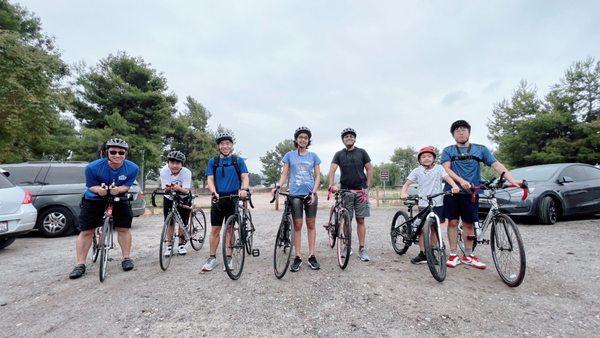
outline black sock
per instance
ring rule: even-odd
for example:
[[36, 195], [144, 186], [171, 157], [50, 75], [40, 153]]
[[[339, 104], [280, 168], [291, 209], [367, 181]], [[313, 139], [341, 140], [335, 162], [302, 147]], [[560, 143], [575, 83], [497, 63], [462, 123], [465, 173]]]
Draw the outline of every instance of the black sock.
[[359, 246], [359, 251], [365, 248], [364, 247], [364, 246]]
[[216, 258], [216, 255], [210, 255], [211, 258]]

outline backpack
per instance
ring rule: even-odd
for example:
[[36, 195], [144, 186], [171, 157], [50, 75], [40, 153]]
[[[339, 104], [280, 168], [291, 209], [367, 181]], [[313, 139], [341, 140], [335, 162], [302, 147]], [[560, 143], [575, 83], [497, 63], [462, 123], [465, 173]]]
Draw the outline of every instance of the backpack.
[[[231, 155], [232, 160], [232, 164], [224, 164], [221, 168], [223, 177], [225, 173], [225, 167], [233, 165], [236, 171], [239, 182], [241, 187], [241, 170], [240, 170], [236, 155]], [[214, 182], [216, 190], [218, 186], [217, 183], [217, 170], [219, 166], [220, 162], [220, 156], [216, 156], [212, 159], [214, 159], [213, 166]]]
[[459, 155], [455, 155], [451, 156], [451, 162], [469, 160], [475, 160], [478, 162], [483, 162], [483, 160], [477, 156], [474, 155], [470, 153], [471, 149], [472, 145], [471, 143], [467, 149], [466, 153], [462, 153], [457, 145], [455, 145], [456, 150], [458, 154]]

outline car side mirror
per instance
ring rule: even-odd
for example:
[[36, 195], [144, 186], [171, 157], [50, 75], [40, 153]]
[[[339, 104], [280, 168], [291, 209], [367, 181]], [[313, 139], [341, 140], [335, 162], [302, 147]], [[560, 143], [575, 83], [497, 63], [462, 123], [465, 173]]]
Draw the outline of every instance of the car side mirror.
[[563, 183], [570, 183], [575, 181], [570, 177], [568, 176], [563, 176], [560, 182]]

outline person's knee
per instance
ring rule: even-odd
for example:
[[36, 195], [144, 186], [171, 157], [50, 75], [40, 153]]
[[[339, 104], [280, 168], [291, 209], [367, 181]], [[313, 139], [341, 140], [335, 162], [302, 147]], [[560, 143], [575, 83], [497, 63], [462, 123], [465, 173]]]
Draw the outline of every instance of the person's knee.
[[301, 231], [302, 227], [302, 219], [301, 219], [298, 221], [294, 220], [294, 230], [297, 231]]
[[211, 235], [214, 237], [218, 237], [221, 231], [221, 227], [214, 226], [212, 227], [211, 228]]
[[311, 230], [315, 230], [315, 220], [313, 219], [311, 220], [307, 220], [307, 229], [313, 231]]
[[89, 229], [87, 230], [81, 231], [79, 234], [79, 238], [86, 240], [90, 239], [92, 238], [95, 231], [95, 229]]

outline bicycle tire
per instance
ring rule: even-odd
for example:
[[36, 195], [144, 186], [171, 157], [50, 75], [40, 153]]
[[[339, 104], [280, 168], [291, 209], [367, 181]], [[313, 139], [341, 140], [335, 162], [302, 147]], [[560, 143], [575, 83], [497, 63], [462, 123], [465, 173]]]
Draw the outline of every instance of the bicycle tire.
[[293, 225], [291, 217], [287, 214], [282, 220], [277, 231], [274, 249], [273, 263], [274, 265], [274, 273], [277, 278], [281, 280], [288, 270], [294, 245], [294, 234]]
[[100, 244], [100, 237], [101, 235], [100, 228], [96, 228], [93, 234], [92, 241], [92, 263], [96, 263], [100, 253], [100, 247], [99, 242]]
[[439, 228], [439, 225], [436, 219], [428, 216], [423, 227], [422, 233], [424, 240], [425, 252], [427, 260], [427, 264], [432, 275], [438, 282], [442, 282], [446, 279], [447, 270], [446, 261], [447, 257], [446, 252], [446, 248], [442, 237], [441, 239], [438, 232]]
[[[161, 236], [159, 248], [159, 264], [162, 270], [165, 271], [167, 270], [170, 264], [172, 257], [174, 253], [174, 237], [175, 231], [179, 231], [178, 227], [176, 227], [176, 222], [174, 222], [173, 227], [173, 234], [170, 239], [167, 236], [168, 229], [172, 219], [173, 219], [173, 214], [174, 213], [170, 212], [164, 221]], [[171, 249], [168, 256], [165, 255], [165, 249], [169, 244], [169, 239], [171, 244]]]
[[99, 279], [102, 284], [106, 278], [107, 274], [108, 252], [110, 249], [110, 241], [111, 231], [110, 222], [110, 218], [105, 218], [102, 228], [102, 232], [100, 242], [101, 243], [100, 254]]
[[328, 244], [330, 248], [334, 248], [336, 244], [336, 239], [337, 235], [335, 231], [335, 214], [334, 212], [335, 206], [332, 206], [330, 210], [329, 218], [327, 226], [328, 240]]
[[199, 251], [202, 248], [206, 238], [207, 227], [206, 218], [204, 211], [200, 208], [194, 208], [191, 213], [190, 218], [189, 226], [190, 232], [190, 243], [192, 247], [195, 251]]
[[[246, 218], [244, 226], [247, 227], [246, 229], [245, 227], [244, 233], [246, 238], [245, 243], [246, 252], [249, 256], [250, 255], [252, 254], [253, 242], [253, 232], [254, 227], [252, 221], [251, 215], [249, 210], [247, 210], [248, 214], [247, 215], [248, 217]], [[251, 230], [248, 229], [248, 223], [250, 224], [250, 228]]]
[[[411, 244], [407, 244], [405, 242], [412, 243], [412, 239], [408, 237], [410, 237], [410, 229], [407, 228], [411, 226], [411, 222], [408, 222], [410, 216], [405, 211], [399, 210], [394, 216], [391, 225], [390, 234], [391, 238], [392, 246], [394, 250], [398, 255], [402, 255], [406, 253]], [[397, 240], [401, 239], [400, 242]]]
[[[350, 257], [351, 249], [351, 236], [352, 238], [351, 220], [349, 214], [346, 212], [342, 212], [342, 217], [339, 217], [340, 220], [338, 225], [337, 248], [338, 265], [339, 265], [341, 269], [345, 269], [347, 267]], [[343, 258], [342, 255], [343, 251], [345, 251], [345, 255]]]
[[[518, 227], [509, 216], [503, 214], [499, 214], [494, 217], [490, 237], [490, 241], [493, 260], [499, 275], [505, 284], [511, 287], [516, 287], [520, 285], [524, 279], [526, 271], [526, 256], [523, 241]], [[512, 258], [508, 259], [508, 262], [514, 261], [518, 258], [519, 264], [513, 271], [504, 271], [503, 267], [507, 265], [503, 261], [504, 252], [514, 253]], [[515, 248], [519, 250], [514, 256]], [[515, 236], [509, 236], [511, 231]], [[501, 241], [506, 239], [506, 244]]]
[[[241, 275], [243, 270], [246, 252], [245, 249], [245, 244], [243, 240], [243, 233], [238, 221], [237, 215], [232, 215], [228, 217], [223, 229], [222, 240], [222, 247], [223, 261], [226, 273], [233, 280], [237, 280]], [[231, 267], [227, 262], [227, 248], [231, 249], [231, 260], [232, 262]], [[231, 230], [231, 236], [229, 236], [229, 242], [227, 234]]]

